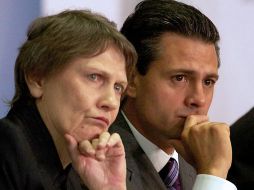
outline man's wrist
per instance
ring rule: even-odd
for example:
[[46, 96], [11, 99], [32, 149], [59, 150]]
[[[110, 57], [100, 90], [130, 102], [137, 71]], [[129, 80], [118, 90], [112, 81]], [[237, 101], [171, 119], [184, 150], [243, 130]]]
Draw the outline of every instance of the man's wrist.
[[214, 176], [219, 177], [225, 179], [227, 178], [228, 170], [224, 169], [221, 168], [221, 169], [212, 168], [214, 169], [209, 168], [211, 169], [207, 169], [199, 170], [197, 172], [198, 174], [202, 174]]
[[232, 183], [231, 182], [219, 177], [211, 175], [205, 174], [198, 174], [194, 185], [193, 190], [212, 190], [216, 189], [223, 190], [237, 190], [236, 186]]

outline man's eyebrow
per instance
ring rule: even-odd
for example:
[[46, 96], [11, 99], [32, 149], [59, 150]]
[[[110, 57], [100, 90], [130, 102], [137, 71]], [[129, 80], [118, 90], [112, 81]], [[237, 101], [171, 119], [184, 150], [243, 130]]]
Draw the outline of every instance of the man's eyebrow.
[[219, 79], [219, 75], [217, 74], [211, 73], [206, 75], [208, 76], [206, 77], [211, 78], [215, 78], [217, 81]]
[[[175, 73], [179, 72], [180, 73], [184, 73], [189, 75], [193, 75], [198, 72], [195, 72], [197, 71], [186, 69], [173, 69], [169, 72], [171, 73]], [[219, 75], [215, 73], [208, 73], [207, 72], [206, 77], [211, 78], [216, 78], [218, 81]]]

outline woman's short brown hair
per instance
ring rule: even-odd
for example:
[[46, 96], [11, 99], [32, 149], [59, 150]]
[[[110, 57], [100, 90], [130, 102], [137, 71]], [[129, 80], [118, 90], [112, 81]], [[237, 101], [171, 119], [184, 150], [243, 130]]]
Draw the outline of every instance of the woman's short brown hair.
[[103, 16], [97, 13], [94, 13], [88, 10], [67, 10], [55, 15], [48, 16], [39, 18], [32, 22], [27, 33], [27, 39], [21, 47], [15, 66], [15, 94], [11, 102], [11, 106], [16, 102], [20, 102], [27, 103], [33, 100], [26, 83], [25, 76], [30, 75], [37, 77], [46, 77], [54, 73], [62, 68], [72, 60], [79, 57], [90, 57], [95, 56], [105, 51], [108, 46], [112, 45], [119, 49], [125, 58], [127, 75], [128, 78], [135, 66], [137, 56], [134, 48], [123, 35], [118, 32], [115, 24]]

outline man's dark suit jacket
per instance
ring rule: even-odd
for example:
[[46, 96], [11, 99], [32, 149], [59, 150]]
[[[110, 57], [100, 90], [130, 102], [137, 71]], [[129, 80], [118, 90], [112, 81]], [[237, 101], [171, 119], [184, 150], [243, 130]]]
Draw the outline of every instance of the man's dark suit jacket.
[[56, 149], [50, 134], [45, 126], [35, 105], [19, 105], [13, 107], [5, 118], [0, 120], [0, 190], [64, 190], [80, 190], [82, 189], [79, 177], [70, 165], [65, 169], [63, 168]]
[[[115, 132], [119, 133], [123, 142], [125, 148], [127, 165], [127, 189], [130, 190], [167, 190], [162, 180], [149, 159], [143, 150], [139, 145], [131, 131], [126, 121], [121, 113], [119, 113], [116, 120], [110, 128], [109, 130], [111, 133]], [[194, 184], [196, 176], [196, 173], [193, 167], [183, 160], [179, 155], [180, 179], [181, 177], [182, 190], [191, 190]]]
[[251, 110], [244, 115], [230, 127], [231, 135], [231, 140], [233, 152], [233, 160], [231, 168], [228, 174], [228, 180], [234, 183], [239, 190], [250, 190], [254, 188], [254, 106]]

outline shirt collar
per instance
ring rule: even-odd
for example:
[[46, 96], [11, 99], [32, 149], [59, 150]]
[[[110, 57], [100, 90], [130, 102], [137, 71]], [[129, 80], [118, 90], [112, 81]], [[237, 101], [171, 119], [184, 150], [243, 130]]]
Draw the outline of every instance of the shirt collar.
[[158, 173], [162, 168], [163, 168], [171, 157], [175, 159], [178, 163], [178, 154], [175, 150], [172, 154], [167, 154], [156, 145], [150, 141], [139, 132], [132, 124], [122, 110], [121, 111], [121, 112], [130, 128], [133, 134], [141, 148], [142, 148], [152, 163]]

